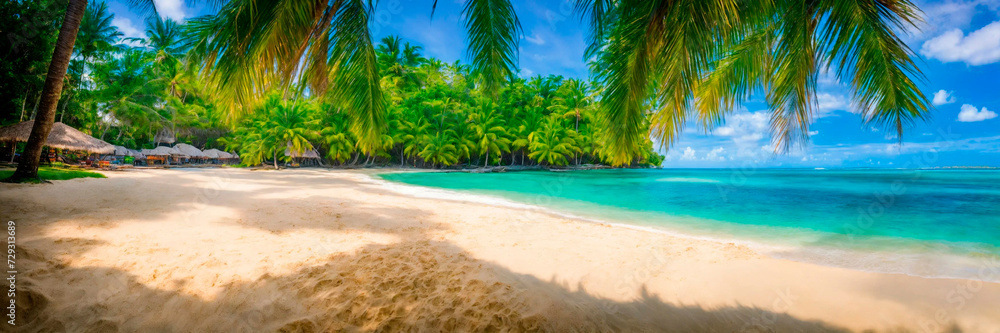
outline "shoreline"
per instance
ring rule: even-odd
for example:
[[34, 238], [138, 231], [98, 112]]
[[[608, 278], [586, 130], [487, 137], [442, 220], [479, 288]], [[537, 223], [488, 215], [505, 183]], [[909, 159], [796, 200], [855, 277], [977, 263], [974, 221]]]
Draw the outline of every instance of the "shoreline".
[[[1000, 320], [994, 313], [1000, 302], [1000, 284], [962, 279], [935, 279], [843, 269], [768, 257], [744, 245], [687, 238], [572, 219], [541, 211], [411, 196], [389, 190], [367, 171], [296, 170], [279, 172], [216, 169], [174, 170], [107, 172], [107, 180], [76, 179], [47, 185], [0, 185], [0, 200], [8, 209], [0, 217], [18, 222], [20, 269], [24, 298], [17, 304], [34, 305], [27, 327], [60, 331], [149, 331], [213, 331], [243, 327], [251, 331], [293, 330], [317, 331], [397, 329], [478, 331], [501, 327], [517, 330], [569, 331], [815, 331], [874, 330], [945, 331], [954, 326], [970, 332], [1000, 331]], [[963, 297], [961, 307], [951, 301], [954, 294]]]
[[[764, 239], [754, 239], [748, 236], [727, 235], [723, 236], [700, 235], [690, 231], [676, 230], [668, 225], [645, 225], [605, 220], [600, 218], [583, 216], [563, 211], [558, 208], [522, 202], [497, 195], [410, 184], [387, 180], [377, 175], [401, 172], [425, 172], [402, 169], [380, 172], [363, 172], [370, 180], [398, 193], [417, 198], [424, 198], [467, 203], [487, 204], [496, 207], [532, 211], [548, 214], [555, 217], [571, 219], [580, 222], [659, 234], [674, 237], [725, 244], [734, 244], [748, 247], [758, 253], [772, 258], [828, 267], [849, 269], [864, 272], [886, 274], [898, 274], [914, 277], [936, 279], [963, 279], [994, 283], [1000, 283], [1000, 275], [990, 275], [986, 277], [976, 270], [979, 266], [971, 265], [977, 258], [971, 254], [932, 252], [911, 252], [907, 249], [862, 250], [827, 246], [806, 246], [791, 244], [782, 244]], [[968, 269], [964, 275], [955, 272], [927, 273], [922, 274], [897, 266], [888, 269], [876, 265], [882, 262], [902, 259], [912, 259], [911, 265], [931, 260], [943, 264], [958, 260], [966, 261], [965, 265], [950, 268], [954, 270]], [[841, 264], [833, 263], [830, 258], [809, 260], [809, 257], [829, 257], [834, 255], [838, 257], [846, 256], [850, 259], [840, 260]], [[919, 240], [901, 239], [905, 241], [923, 244], [935, 244]], [[991, 262], [996, 262], [1000, 257], [994, 257]], [[978, 258], [987, 262], [990, 258]], [[921, 256], [916, 258], [910, 256]]]

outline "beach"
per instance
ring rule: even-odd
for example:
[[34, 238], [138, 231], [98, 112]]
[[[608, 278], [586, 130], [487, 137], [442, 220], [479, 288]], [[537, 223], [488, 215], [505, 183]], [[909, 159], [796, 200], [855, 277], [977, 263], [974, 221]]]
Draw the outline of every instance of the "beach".
[[371, 176], [372, 170], [334, 171], [319, 169], [260, 171], [230, 168], [106, 171], [107, 179], [76, 179], [40, 185], [0, 184], [1, 219], [17, 225], [18, 330], [26, 332], [245, 331], [319, 332], [332, 331], [654, 331], [709, 332], [840, 332], [845, 331], [1000, 332], [1000, 283], [985, 282], [1000, 277], [1000, 262], [985, 258], [977, 279], [946, 279], [868, 272], [767, 257], [740, 243], [701, 239], [579, 220], [530, 207], [511, 207], [454, 197], [421, 196], [421, 188], [389, 183]]

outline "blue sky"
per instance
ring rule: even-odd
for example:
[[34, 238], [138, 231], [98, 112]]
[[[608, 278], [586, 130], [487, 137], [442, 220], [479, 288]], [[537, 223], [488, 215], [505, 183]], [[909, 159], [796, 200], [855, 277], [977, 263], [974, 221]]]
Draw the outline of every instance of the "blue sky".
[[[821, 75], [818, 93], [819, 110], [811, 127], [811, 138], [804, 146], [780, 155], [772, 154], [768, 129], [768, 107], [757, 99], [734, 111], [725, 124], [708, 134], [692, 123], [684, 131], [683, 137], [666, 152], [665, 167], [859, 167], [1000, 166], [1000, 7], [1000, 0], [948, 0], [944, 1], [916, 1], [926, 14], [926, 24], [902, 37], [918, 55], [917, 63], [926, 76], [920, 87], [933, 102], [935, 109], [930, 120], [916, 124], [905, 131], [901, 146], [896, 135], [877, 128], [865, 127], [852, 104], [848, 89], [831, 75]], [[590, 74], [583, 58], [586, 28], [573, 14], [571, 1], [514, 1], [524, 31], [519, 62], [523, 76], [556, 74], [568, 77], [586, 77]], [[440, 0], [434, 18], [430, 18], [431, 1], [381, 0], [372, 24], [373, 33], [379, 38], [391, 34], [399, 35], [406, 41], [423, 46], [425, 54], [449, 62], [465, 58], [465, 36], [461, 21], [462, 0]], [[117, 1], [112, 1], [109, 6], [116, 15], [115, 24], [128, 36], [142, 36], [142, 18]], [[211, 12], [208, 8], [188, 6], [183, 0], [155, 0], [161, 15], [180, 20]]]

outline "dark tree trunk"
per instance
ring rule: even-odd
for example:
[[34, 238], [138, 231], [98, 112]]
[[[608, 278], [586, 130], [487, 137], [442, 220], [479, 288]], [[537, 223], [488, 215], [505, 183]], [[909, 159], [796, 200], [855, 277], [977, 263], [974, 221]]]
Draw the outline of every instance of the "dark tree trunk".
[[69, 62], [71, 58], [79, 27], [86, 10], [88, 0], [70, 0], [67, 9], [58, 37], [41, 96], [39, 109], [28, 141], [18, 167], [12, 176], [5, 180], [11, 182], [19, 182], [32, 179], [38, 179], [37, 173], [42, 149], [53, 125], [56, 110], [62, 89]]

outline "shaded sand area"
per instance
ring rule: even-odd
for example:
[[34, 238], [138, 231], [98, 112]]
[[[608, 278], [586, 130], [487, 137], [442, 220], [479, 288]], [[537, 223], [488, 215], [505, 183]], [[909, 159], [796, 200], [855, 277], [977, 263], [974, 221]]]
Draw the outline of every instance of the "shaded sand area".
[[[537, 331], [817, 332], [861, 331], [1000, 332], [1000, 284], [863, 272], [764, 257], [743, 246], [680, 237], [566, 219], [543, 212], [406, 196], [361, 172], [313, 170], [253, 171], [234, 169], [172, 170], [110, 172], [107, 179], [77, 179], [45, 185], [0, 185], [0, 218], [17, 222], [19, 331], [124, 332]], [[984, 262], [982, 274], [1000, 274], [997, 262]]]

